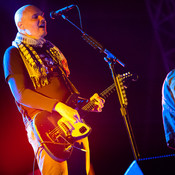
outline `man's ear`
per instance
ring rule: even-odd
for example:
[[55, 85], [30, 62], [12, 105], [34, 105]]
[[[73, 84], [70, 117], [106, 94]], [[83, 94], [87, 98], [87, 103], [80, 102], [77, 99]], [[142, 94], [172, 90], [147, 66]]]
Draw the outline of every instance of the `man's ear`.
[[24, 26], [21, 21], [17, 23], [18, 28], [22, 30], [24, 30]]

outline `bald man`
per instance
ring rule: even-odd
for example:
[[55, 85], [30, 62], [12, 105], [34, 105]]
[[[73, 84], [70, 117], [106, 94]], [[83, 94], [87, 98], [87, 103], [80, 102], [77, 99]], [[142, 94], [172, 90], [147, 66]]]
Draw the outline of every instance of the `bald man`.
[[[25, 5], [16, 11], [15, 16], [15, 21], [18, 32], [15, 39], [5, 53], [3, 62], [5, 78], [6, 82], [8, 82], [9, 86], [19, 110], [22, 115], [29, 141], [33, 148], [37, 159], [39, 169], [43, 175], [67, 175], [68, 173], [67, 161], [62, 159], [56, 160], [46, 152], [46, 149], [42, 147], [42, 141], [34, 131], [36, 131], [35, 121], [42, 117], [43, 113], [48, 115], [47, 120], [54, 120], [54, 116], [61, 115], [61, 120], [70, 122], [67, 122], [73, 124], [80, 122], [81, 119], [77, 110], [69, 106], [65, 103], [72, 93], [79, 95], [78, 91], [68, 78], [70, 71], [66, 59], [59, 49], [53, 44], [43, 38], [47, 35], [46, 22], [43, 12], [38, 8], [32, 5]], [[85, 136], [80, 139], [77, 139], [77, 144], [81, 145], [83, 144], [82, 150], [86, 150], [86, 174], [90, 174], [94, 173], [90, 169], [90, 160], [89, 145], [87, 136]], [[101, 112], [104, 105], [104, 100], [97, 95], [99, 94], [95, 94], [89, 99], [95, 103], [91, 112]], [[74, 145], [70, 145], [71, 149]], [[83, 101], [82, 99], [77, 101]]]

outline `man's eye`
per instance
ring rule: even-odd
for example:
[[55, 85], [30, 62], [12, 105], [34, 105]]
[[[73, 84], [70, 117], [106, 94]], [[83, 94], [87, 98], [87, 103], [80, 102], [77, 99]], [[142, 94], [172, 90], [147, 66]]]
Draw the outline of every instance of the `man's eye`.
[[32, 17], [33, 19], [37, 19], [38, 17], [38, 15], [33, 15]]

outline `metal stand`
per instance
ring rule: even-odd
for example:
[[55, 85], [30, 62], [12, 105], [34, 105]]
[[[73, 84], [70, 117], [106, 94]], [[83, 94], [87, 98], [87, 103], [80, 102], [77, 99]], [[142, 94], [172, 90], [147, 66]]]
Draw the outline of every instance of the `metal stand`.
[[111, 72], [115, 85], [119, 100], [121, 106], [120, 110], [121, 110], [122, 117], [123, 116], [126, 127], [128, 134], [131, 146], [135, 160], [138, 160], [140, 157], [135, 140], [133, 132], [129, 118], [129, 115], [127, 109], [127, 100], [126, 95], [123, 84], [120, 78], [120, 74], [116, 75], [114, 68], [114, 65], [117, 61], [121, 66], [125, 67], [125, 64], [117, 58], [109, 51], [107, 49], [103, 48], [103, 46], [93, 38], [87, 34], [68, 19], [62, 14], [61, 16], [62, 18], [70, 23], [79, 30], [82, 34], [82, 38], [95, 49], [99, 49], [100, 53], [104, 53], [106, 55], [105, 60], [108, 64], [111, 71]]
[[121, 106], [120, 110], [123, 117], [128, 134], [131, 146], [135, 160], [138, 160], [140, 157], [134, 136], [131, 124], [129, 118], [129, 114], [127, 108], [127, 99], [125, 91], [122, 80], [121, 79], [119, 73], [117, 76], [114, 69], [114, 64], [112, 59], [112, 62], [110, 58], [108, 58], [104, 60], [108, 60], [109, 67], [111, 71], [111, 72], [115, 85], [118, 96], [119, 101]]

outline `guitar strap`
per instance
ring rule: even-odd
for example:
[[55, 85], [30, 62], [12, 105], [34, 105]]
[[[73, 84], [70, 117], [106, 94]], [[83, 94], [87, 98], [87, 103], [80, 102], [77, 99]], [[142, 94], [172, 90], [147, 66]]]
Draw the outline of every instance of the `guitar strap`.
[[59, 68], [62, 74], [62, 76], [66, 85], [69, 90], [71, 94], [75, 94], [74, 93], [79, 95], [80, 93], [69, 79], [62, 68], [59, 66]]

